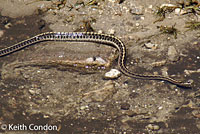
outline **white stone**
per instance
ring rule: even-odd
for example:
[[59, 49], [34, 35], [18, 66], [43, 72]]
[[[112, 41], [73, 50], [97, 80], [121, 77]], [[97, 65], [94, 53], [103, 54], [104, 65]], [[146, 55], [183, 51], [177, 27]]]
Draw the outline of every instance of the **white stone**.
[[98, 33], [101, 34], [104, 32], [101, 30], [99, 30]]
[[97, 61], [102, 64], [106, 64], [106, 61], [100, 57], [96, 57], [96, 61]]
[[144, 20], [146, 18], [142, 16], [141, 19], [142, 20]]
[[176, 8], [175, 10], [175, 14], [178, 15], [182, 15], [187, 13], [187, 11], [185, 10], [179, 9], [181, 8]]
[[94, 58], [92, 57], [88, 58], [87, 57], [86, 62], [89, 63], [94, 62]]
[[35, 94], [36, 92], [34, 90], [30, 89], [29, 92], [31, 94]]
[[110, 29], [108, 30], [109, 34], [114, 34], [115, 32], [115, 30], [114, 29]]
[[13, 25], [11, 23], [7, 23], [5, 26], [6, 29], [8, 29]]
[[153, 124], [150, 124], [146, 126], [147, 129], [155, 131], [155, 130], [159, 130], [161, 128], [157, 125]]
[[105, 64], [107, 62], [105, 60], [100, 57], [90, 57], [86, 59], [86, 62], [89, 63], [95, 62], [95, 61], [101, 64]]
[[176, 5], [172, 4], [163, 4], [159, 7], [161, 8], [166, 7], [176, 7]]
[[175, 10], [175, 14], [180, 15], [181, 9], [180, 8], [176, 8]]
[[108, 0], [109, 2], [113, 2], [113, 3], [117, 1], [115, 0]]
[[119, 70], [115, 69], [111, 69], [109, 72], [105, 73], [105, 78], [108, 78], [113, 79], [118, 78], [121, 74], [121, 72]]
[[148, 9], [149, 8], [152, 9], [153, 7], [153, 5], [149, 5]]

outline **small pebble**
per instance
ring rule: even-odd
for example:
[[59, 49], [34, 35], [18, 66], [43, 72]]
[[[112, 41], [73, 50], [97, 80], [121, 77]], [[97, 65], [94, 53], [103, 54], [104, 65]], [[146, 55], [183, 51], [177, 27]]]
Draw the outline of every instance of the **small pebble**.
[[148, 9], [149, 8], [152, 9], [153, 7], [153, 5], [149, 5]]
[[196, 41], [191, 44], [195, 45], [198, 45], [198, 41]]
[[43, 115], [44, 118], [49, 118], [49, 116], [47, 115]]
[[157, 125], [153, 124], [150, 124], [145, 127], [148, 129], [154, 131], [159, 130], [161, 128]]
[[96, 57], [96, 61], [97, 61], [102, 64], [106, 64], [106, 61], [100, 57]]
[[104, 32], [101, 30], [99, 30], [98, 33], [101, 34]]
[[159, 7], [161, 8], [166, 7], [176, 7], [176, 5], [172, 4], [163, 4]]
[[89, 63], [94, 62], [95, 61], [93, 57], [89, 57], [91, 58], [87, 58], [85, 61]]
[[114, 34], [115, 32], [115, 30], [113, 29], [109, 29], [108, 32], [110, 34]]
[[8, 29], [13, 25], [11, 23], [7, 23], [5, 26], [6, 29]]
[[157, 44], [149, 43], [151, 42], [147, 43], [144, 44], [147, 49], [156, 49], [158, 45]]
[[142, 16], [141, 19], [142, 20], [144, 20], [146, 18]]
[[83, 110], [88, 108], [87, 104], [86, 106], [81, 106], [80, 109]]
[[108, 0], [109, 2], [113, 2], [113, 3], [117, 1], [118, 0]]
[[181, 8], [176, 8], [175, 10], [175, 14], [178, 15], [182, 15], [187, 13], [187, 11], [185, 10], [179, 9]]
[[30, 89], [29, 92], [29, 93], [33, 95], [33, 94], [37, 93], [35, 91]]
[[87, 58], [86, 61], [86, 62], [90, 63], [95, 62], [95, 61], [100, 63], [101, 64], [106, 64], [106, 61], [100, 57], [89, 57], [91, 58]]
[[129, 110], [130, 106], [130, 104], [126, 103], [121, 103], [121, 109], [124, 110]]
[[121, 74], [121, 72], [116, 69], [112, 69], [108, 72], [104, 74], [106, 75], [104, 77], [108, 79], [113, 79], [118, 78]]
[[198, 110], [193, 110], [192, 113], [193, 116], [197, 118], [200, 118], [200, 110], [196, 109]]
[[175, 10], [175, 14], [180, 15], [181, 9], [180, 8], [176, 8]]

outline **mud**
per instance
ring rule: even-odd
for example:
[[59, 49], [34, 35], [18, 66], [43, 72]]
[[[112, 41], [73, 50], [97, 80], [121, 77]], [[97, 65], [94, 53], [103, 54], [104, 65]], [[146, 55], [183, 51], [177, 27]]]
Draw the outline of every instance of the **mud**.
[[[64, 133], [71, 134], [86, 133], [124, 134], [157, 133], [170, 134], [174, 133], [189, 134], [198, 134], [200, 130], [200, 77], [199, 73], [200, 65], [200, 47], [198, 31], [191, 31], [184, 27], [187, 20], [195, 19], [199, 17], [192, 14], [177, 15], [173, 12], [166, 15], [166, 18], [162, 21], [154, 23], [157, 18], [154, 13], [157, 6], [171, 3], [176, 5], [176, 1], [170, 1], [165, 0], [161, 1], [147, 0], [138, 1], [126, 0], [122, 1], [108, 0], [91, 3], [85, 0], [81, 1], [34, 1], [27, 5], [27, 1], [15, 0], [17, 1], [8, 0], [7, 3], [4, 1], [0, 1], [1, 16], [0, 17], [0, 49], [7, 47], [37, 34], [49, 31], [93, 31], [101, 33], [113, 34], [121, 39], [126, 45], [128, 53], [126, 62], [129, 69], [134, 72], [145, 74], [160, 74], [184, 81], [190, 80], [194, 81], [193, 88], [189, 89], [176, 86], [167, 82], [152, 80], [143, 80], [130, 78], [122, 74], [119, 78], [112, 80], [104, 79], [104, 74], [113, 68], [118, 69], [117, 62], [117, 53], [116, 49], [105, 45], [93, 43], [47, 42], [39, 43], [7, 56], [0, 58], [0, 125], [5, 124], [24, 124], [27, 126], [31, 124], [44, 125], [54, 125], [59, 128], [54, 131], [41, 131], [0, 129], [0, 133], [28, 133], [32, 134], [49, 133]], [[158, 26], [174, 26], [178, 31], [177, 38], [172, 34], [161, 33]], [[98, 56], [105, 62], [101, 63], [94, 60]], [[94, 59], [88, 64], [86, 59]], [[16, 12], [14, 9], [19, 6], [20, 2], [20, 8]], [[31, 11], [26, 13], [27, 8]], [[10, 2], [13, 6], [8, 6]]]

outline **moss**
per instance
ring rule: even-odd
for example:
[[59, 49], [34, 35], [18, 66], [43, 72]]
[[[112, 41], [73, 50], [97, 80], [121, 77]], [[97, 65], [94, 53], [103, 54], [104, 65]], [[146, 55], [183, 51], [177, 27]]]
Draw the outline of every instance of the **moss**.
[[178, 31], [175, 27], [175, 25], [171, 26], [172, 27], [164, 26], [160, 25], [162, 26], [157, 26], [158, 29], [159, 27], [161, 34], [167, 34], [174, 35], [174, 38], [177, 39], [177, 35]]
[[200, 22], [198, 21], [189, 21], [187, 22], [186, 23], [185, 29], [186, 28], [188, 28], [188, 30], [200, 30]]
[[156, 11], [155, 12], [156, 16], [157, 16], [160, 18], [153, 22], [155, 23], [159, 21], [163, 21], [165, 19], [166, 13], [170, 13], [174, 11], [177, 7], [176, 6], [170, 7], [172, 6], [165, 6], [161, 7], [157, 7]]

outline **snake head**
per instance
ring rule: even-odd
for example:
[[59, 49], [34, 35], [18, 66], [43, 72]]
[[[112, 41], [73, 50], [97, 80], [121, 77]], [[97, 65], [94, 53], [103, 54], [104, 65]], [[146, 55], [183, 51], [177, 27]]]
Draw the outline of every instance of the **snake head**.
[[184, 83], [179, 84], [181, 85], [179, 86], [186, 88], [190, 88], [194, 87], [194, 81], [191, 79], [186, 82]]

